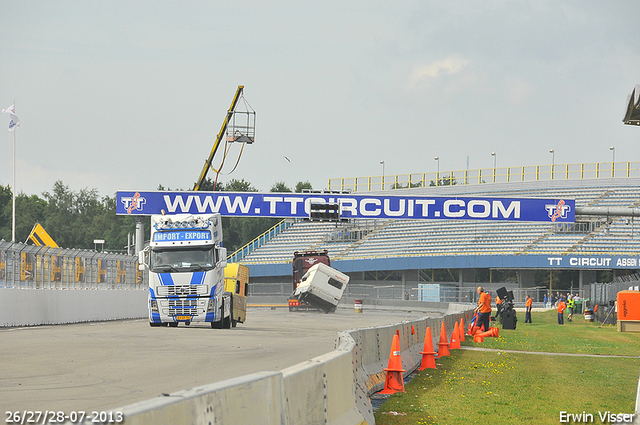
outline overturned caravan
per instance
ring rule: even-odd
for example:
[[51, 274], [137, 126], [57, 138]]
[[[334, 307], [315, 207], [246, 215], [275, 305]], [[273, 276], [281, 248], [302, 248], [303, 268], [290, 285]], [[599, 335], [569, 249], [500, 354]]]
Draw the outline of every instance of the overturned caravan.
[[327, 313], [335, 311], [340, 300], [349, 281], [349, 276], [322, 263], [318, 263], [310, 268], [302, 278], [300, 283], [294, 292], [293, 296], [302, 302], [315, 306]]

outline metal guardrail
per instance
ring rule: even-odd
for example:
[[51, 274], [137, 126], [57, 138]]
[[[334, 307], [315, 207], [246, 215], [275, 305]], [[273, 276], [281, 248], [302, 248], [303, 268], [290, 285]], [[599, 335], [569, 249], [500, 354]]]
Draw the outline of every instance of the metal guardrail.
[[504, 167], [438, 172], [340, 178], [331, 178], [328, 182], [328, 190], [361, 192], [404, 188], [457, 185], [473, 185], [487, 183], [496, 183], [582, 179], [618, 178], [640, 177], [640, 162], [599, 162], [596, 163], [558, 164], [511, 167]]
[[286, 219], [284, 219], [268, 230], [227, 257], [227, 262], [234, 263], [238, 262], [265, 243], [276, 237], [280, 233], [292, 225], [293, 223]]
[[41, 247], [19, 243], [0, 241], [0, 288], [33, 289], [145, 289], [148, 285], [144, 274], [138, 270], [137, 257], [123, 254], [117, 254], [87, 250]]

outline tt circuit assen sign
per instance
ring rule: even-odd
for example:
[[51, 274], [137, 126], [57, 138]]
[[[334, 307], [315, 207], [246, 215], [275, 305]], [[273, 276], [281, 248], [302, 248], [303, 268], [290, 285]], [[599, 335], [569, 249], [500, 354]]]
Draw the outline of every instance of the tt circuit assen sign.
[[378, 219], [435, 219], [517, 221], [540, 222], [575, 222], [575, 201], [563, 199], [452, 197], [434, 197], [414, 196], [290, 193], [218, 192], [152, 192], [118, 191], [117, 196], [117, 215], [138, 215], [190, 213], [195, 214], [219, 213], [223, 216], [256, 217], [309, 218], [310, 204], [321, 203], [339, 203], [341, 218]]

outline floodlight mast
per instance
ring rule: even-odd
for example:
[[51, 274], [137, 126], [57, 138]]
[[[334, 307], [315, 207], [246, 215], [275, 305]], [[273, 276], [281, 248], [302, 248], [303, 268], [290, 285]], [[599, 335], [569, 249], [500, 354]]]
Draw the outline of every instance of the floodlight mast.
[[193, 191], [199, 191], [204, 181], [205, 181], [208, 170], [212, 167], [212, 162], [225, 132], [229, 123], [230, 118], [233, 116], [236, 106], [242, 94], [244, 86], [239, 85], [236, 92], [230, 107], [224, 120], [221, 128], [217, 136], [210, 154], [204, 165], [203, 169], [198, 179], [194, 184]]

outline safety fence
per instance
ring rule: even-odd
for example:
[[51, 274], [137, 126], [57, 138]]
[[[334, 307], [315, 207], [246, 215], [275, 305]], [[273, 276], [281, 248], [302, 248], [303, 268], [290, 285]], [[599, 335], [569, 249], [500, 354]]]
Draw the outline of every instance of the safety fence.
[[53, 248], [45, 246], [41, 247], [20, 243], [0, 241], [0, 288], [33, 289], [145, 289], [148, 284], [142, 272], [138, 270], [137, 257], [127, 255], [76, 249]]
[[490, 183], [584, 179], [619, 178], [640, 177], [640, 162], [600, 162], [596, 163], [558, 164], [511, 167], [497, 167], [480, 169], [392, 175], [339, 178], [330, 178], [328, 184], [328, 190], [357, 192], [419, 187], [461, 185], [470, 185]]
[[588, 306], [594, 309], [596, 305], [612, 305], [616, 298], [619, 291], [631, 289], [639, 290], [640, 281], [630, 282], [595, 283], [584, 286], [585, 298], [589, 300]]
[[[512, 291], [514, 295], [514, 306], [524, 306], [527, 295], [531, 297], [534, 303], [539, 303], [543, 306], [544, 297], [550, 291], [544, 287], [519, 288], [513, 283], [466, 283], [464, 287], [454, 283], [447, 282], [435, 283], [420, 283], [416, 285], [415, 282], [411, 284], [393, 283], [374, 284], [348, 283], [344, 293], [344, 297], [368, 300], [411, 300], [435, 302], [474, 303], [478, 302], [477, 286], [481, 286], [492, 293], [492, 298], [495, 298], [497, 288], [505, 287], [507, 291]], [[260, 283], [255, 281], [251, 283], [249, 295], [254, 296], [278, 296], [287, 297], [291, 295], [293, 288], [291, 283]], [[575, 289], [570, 293], [574, 294], [578, 293], [582, 294], [579, 290]]]

